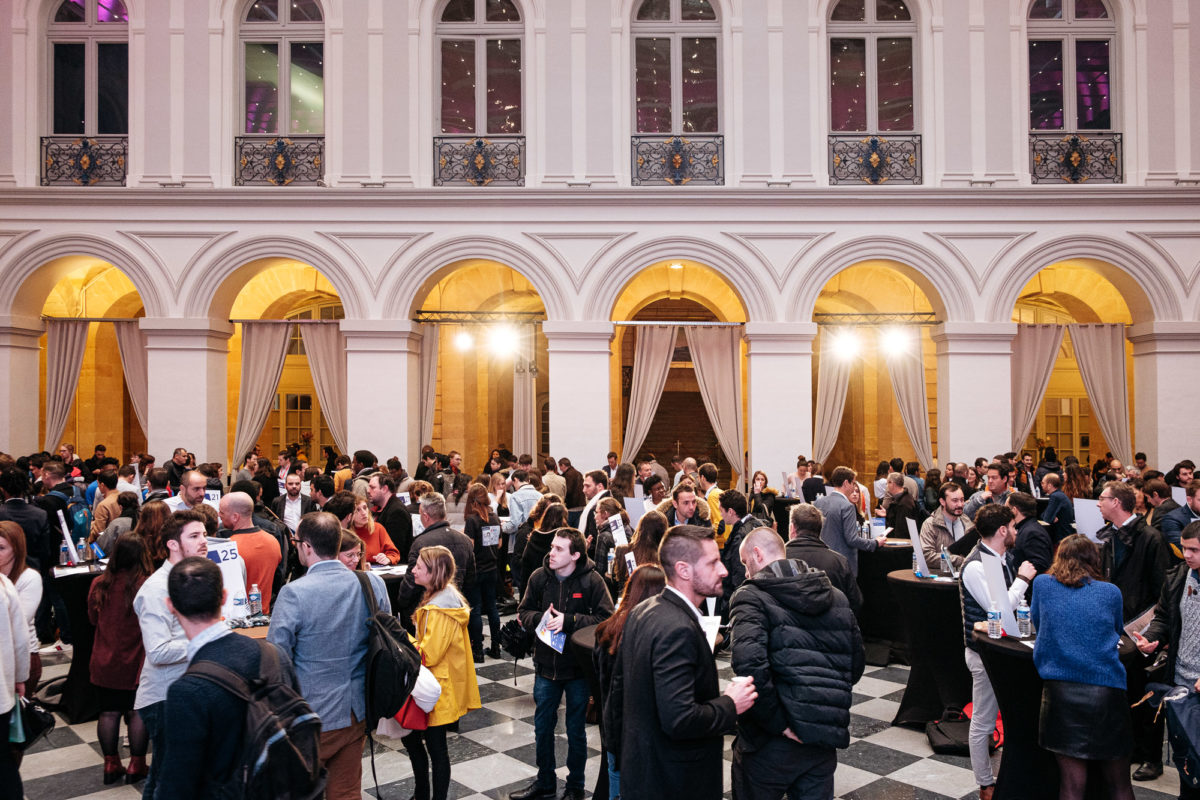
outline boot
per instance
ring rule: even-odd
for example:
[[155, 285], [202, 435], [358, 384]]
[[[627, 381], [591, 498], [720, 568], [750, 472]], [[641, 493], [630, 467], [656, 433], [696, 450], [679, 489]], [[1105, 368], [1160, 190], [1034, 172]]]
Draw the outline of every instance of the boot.
[[125, 784], [131, 784], [136, 783], [146, 778], [148, 774], [148, 767], [145, 756], [131, 756], [130, 762], [127, 769], [125, 777]]
[[104, 784], [109, 785], [120, 781], [124, 779], [126, 772], [119, 756], [104, 756]]

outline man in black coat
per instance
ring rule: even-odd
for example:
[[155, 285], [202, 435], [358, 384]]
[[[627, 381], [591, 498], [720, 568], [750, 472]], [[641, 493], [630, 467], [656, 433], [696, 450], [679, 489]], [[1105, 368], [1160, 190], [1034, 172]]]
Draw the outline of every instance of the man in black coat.
[[738, 715], [750, 709], [757, 697], [752, 680], [731, 682], [721, 695], [712, 649], [701, 625], [700, 604], [707, 597], [719, 597], [725, 572], [712, 528], [688, 525], [669, 529], [660, 546], [660, 559], [669, 584], [661, 594], [638, 605], [631, 613], [626, 624], [608, 703], [620, 703], [624, 729], [619, 763], [622, 799], [639, 800], [668, 796], [693, 800], [719, 800], [723, 794], [723, 735], [733, 729]]
[[475, 581], [475, 571], [474, 544], [470, 538], [460, 531], [451, 528], [446, 520], [445, 501], [444, 496], [437, 492], [426, 492], [419, 500], [419, 510], [420, 520], [423, 527], [422, 533], [415, 537], [409, 550], [407, 562], [408, 568], [398, 591], [397, 610], [408, 627], [411, 614], [422, 597], [424, 589], [415, 583], [412, 572], [422, 548], [440, 545], [450, 550], [456, 566], [455, 583], [460, 592], [469, 596]]
[[739, 717], [732, 769], [733, 792], [741, 800], [777, 800], [783, 796], [833, 800], [837, 748], [848, 748], [852, 686], [863, 674], [865, 663], [861, 634], [846, 597], [831, 584], [826, 574], [785, 557], [784, 545], [774, 531], [762, 529], [749, 532], [739, 547], [748, 579], [733, 595], [731, 618], [733, 633], [732, 667], [737, 675], [751, 677], [760, 695], [751, 709]]
[[399, 552], [401, 561], [407, 561], [413, 538], [412, 519], [407, 507], [395, 493], [395, 481], [389, 474], [377, 473], [371, 476], [368, 483], [368, 496], [373, 507], [376, 521], [383, 525], [393, 543]]
[[1037, 502], [1033, 496], [1024, 492], [1011, 492], [1004, 503], [1013, 510], [1016, 533], [1015, 543], [1012, 549], [1013, 563], [1018, 565], [1027, 560], [1036, 568], [1038, 574], [1048, 571], [1053, 559], [1053, 548], [1048, 531], [1037, 518]]
[[59, 531], [58, 525], [51, 529], [47, 512], [28, 501], [29, 481], [25, 472], [14, 467], [9, 467], [0, 472], [0, 494], [4, 501], [0, 508], [0, 520], [9, 520], [17, 523], [25, 533], [28, 564], [38, 570], [45, 578], [50, 568], [57, 561], [54, 557], [61, 536], [52, 536], [51, 531]]
[[790, 514], [790, 537], [786, 547], [786, 558], [805, 562], [810, 568], [825, 571], [832, 585], [845, 595], [853, 612], [857, 616], [863, 604], [863, 596], [844, 556], [831, 550], [820, 537], [824, 521], [822, 513], [814, 506], [804, 503], [793, 505]]
[[582, 508], [587, 502], [583, 488], [583, 475], [571, 465], [570, 460], [562, 457], [559, 461], [560, 473], [566, 483], [566, 493], [564, 499], [564, 503], [568, 509]]
[[884, 508], [876, 511], [882, 511], [885, 518], [885, 527], [890, 528], [896, 536], [902, 538], [908, 535], [907, 519], [912, 519], [919, 526], [921, 521], [918, 516], [916, 504], [912, 496], [905, 487], [904, 476], [896, 472], [892, 472], [886, 480], [886, 491], [889, 498]]
[[[746, 569], [739, 556], [739, 548], [743, 539], [752, 530], [762, 526], [761, 522], [748, 512], [748, 502], [746, 496], [738, 490], [730, 489], [721, 493], [718, 500], [725, 528], [729, 533], [721, 552], [721, 560], [728, 574], [722, 581], [722, 611], [727, 611], [729, 602], [734, 592], [746, 580]], [[722, 613], [723, 617], [727, 618], [727, 613]]]

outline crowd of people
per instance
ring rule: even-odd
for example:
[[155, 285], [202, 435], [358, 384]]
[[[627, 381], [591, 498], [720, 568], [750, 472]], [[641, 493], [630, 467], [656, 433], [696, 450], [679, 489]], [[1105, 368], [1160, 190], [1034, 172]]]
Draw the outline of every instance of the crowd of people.
[[[297, 445], [281, 451], [274, 463], [255, 448], [229, 477], [179, 447], [162, 467], [144, 453], [121, 463], [98, 445], [85, 461], [66, 443], [57, 453], [0, 459], [0, 681], [0, 727], [14, 710], [14, 696], [36, 692], [43, 652], [70, 649], [71, 625], [51, 571], [82, 532], [83, 551], [106, 562], [87, 595], [87, 614], [96, 631], [89, 672], [101, 707], [98, 728], [105, 782], [144, 783], [143, 797], [222, 797], [236, 782], [246, 702], [192, 668], [213, 662], [249, 680], [269, 671], [295, 690], [320, 718], [319, 753], [329, 798], [360, 798], [363, 739], [373, 727], [366, 698], [367, 621], [373, 607], [400, 618], [441, 690], [425, 723], [401, 738], [412, 763], [416, 798], [446, 798], [451, 778], [448, 738], [464, 715], [481, 706], [474, 665], [501, 654], [501, 612], [514, 613], [533, 647], [536, 777], [511, 800], [558, 797], [555, 730], [564, 703], [567, 744], [565, 798], [583, 798], [589, 700], [596, 700], [607, 797], [660, 797], [664, 785], [678, 796], [721, 797], [723, 735], [736, 733], [730, 777], [735, 798], [832, 797], [838, 749], [848, 747], [852, 688], [864, 671], [858, 556], [916, 528], [927, 564], [945, 563], [960, 579], [965, 661], [972, 677], [971, 765], [983, 800], [991, 798], [996, 779], [988, 755], [998, 705], [975, 638], [996, 603], [984, 574], [987, 558], [1000, 560], [1010, 605], [1029, 604], [1038, 633], [1033, 659], [1045, 685], [1039, 743], [1059, 760], [1061, 798], [1083, 797], [1090, 762], [1098, 762], [1115, 797], [1133, 797], [1130, 780], [1155, 779], [1163, 770], [1163, 726], [1151, 708], [1130, 706], [1152, 681], [1200, 688], [1200, 484], [1187, 460], [1165, 474], [1148, 468], [1141, 453], [1128, 468], [1110, 457], [1088, 470], [1070, 457], [1008, 453], [925, 471], [899, 458], [881, 463], [869, 488], [849, 466], [829, 468], [801, 457], [778, 489], [761, 470], [750, 475], [744, 491], [723, 483], [716, 464], [676, 457], [667, 469], [651, 455], [629, 465], [610, 452], [600, 468], [581, 473], [567, 458], [538, 460], [497, 447], [475, 477], [464, 472], [462, 454], [425, 447], [414, 473], [365, 449], [341, 456], [328, 447], [313, 467]], [[222, 621], [231, 598], [269, 622], [266, 651]], [[1072, 499], [1096, 497], [1105, 525], [1092, 539], [1074, 532]], [[232, 586], [206, 554], [224, 541], [235, 543], [241, 572]], [[19, 762], [6, 749], [0, 752], [0, 795], [20, 797]], [[595, 647], [586, 661], [568, 643], [574, 633], [595, 626]], [[721, 690], [713, 654], [727, 649], [736, 678]], [[392, 593], [372, 567], [406, 566]], [[1134, 663], [1117, 655], [1117, 640], [1127, 631], [1135, 641]], [[130, 757], [124, 764], [118, 742], [124, 720]], [[1182, 777], [1180, 797], [1200, 797]], [[1172, 500], [1172, 486], [1185, 490], [1186, 504]]]

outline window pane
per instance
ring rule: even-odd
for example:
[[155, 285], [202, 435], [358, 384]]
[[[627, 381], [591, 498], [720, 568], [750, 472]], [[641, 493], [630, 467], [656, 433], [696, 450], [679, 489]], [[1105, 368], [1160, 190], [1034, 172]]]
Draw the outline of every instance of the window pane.
[[1029, 19], [1061, 19], [1063, 14], [1062, 0], [1036, 0], [1029, 11]]
[[682, 61], [681, 81], [682, 85], [682, 132], [687, 133], [716, 133], [719, 128], [717, 97], [718, 87], [717, 43], [715, 38], [685, 38], [680, 41]]
[[833, 21], [865, 21], [865, 0], [841, 0], [832, 12], [830, 19]]
[[54, 133], [63, 134], [84, 134], [84, 45], [80, 43], [55, 43], [54, 48]]
[[521, 43], [519, 39], [487, 40], [487, 132], [497, 134], [516, 134], [521, 132]]
[[878, 130], [883, 131], [910, 131], [914, 129], [914, 104], [912, 42], [911, 38], [881, 39], [877, 40], [878, 80]]
[[450, 0], [444, 9], [441, 19], [442, 22], [473, 22], [475, 19], [475, 0]]
[[320, 7], [315, 0], [290, 0], [290, 21], [295, 22], [319, 22], [323, 19]]
[[83, 5], [83, 0], [64, 0], [57, 10], [54, 18], [54, 22], [63, 22], [67, 23], [78, 22], [85, 22], [85, 11]]
[[672, 93], [670, 55], [671, 41], [664, 38], [637, 38], [635, 42], [635, 92], [637, 132], [642, 133], [670, 133], [672, 128], [671, 109]]
[[867, 127], [866, 82], [866, 43], [864, 39], [835, 38], [830, 41], [831, 59], [830, 67], [831, 77], [831, 130], [836, 131], [865, 131]]
[[245, 91], [246, 113], [245, 132], [250, 134], [261, 133], [277, 133], [279, 61], [278, 43], [246, 43], [245, 48]]
[[670, 4], [669, 0], [644, 0], [640, 7], [636, 16], [636, 20], [669, 20], [670, 16]]
[[104, 23], [109, 22], [115, 22], [128, 23], [128, 16], [126, 8], [122, 0], [98, 0], [97, 15], [98, 22]]
[[1111, 128], [1110, 99], [1111, 89], [1109, 71], [1109, 41], [1076, 41], [1076, 55], [1077, 123], [1079, 129], [1105, 130]]
[[681, 19], [684, 21], [712, 21], [716, 20], [716, 15], [714, 10], [708, 0], [681, 0]]
[[1107, 19], [1109, 16], [1108, 11], [1102, 0], [1076, 0], [1075, 9], [1075, 19]]
[[475, 44], [473, 40], [443, 40], [441, 44], [441, 91], [442, 95], [441, 116], [441, 132], [449, 134], [471, 134], [476, 132], [475, 97]]
[[128, 45], [124, 43], [99, 43], [98, 48], [98, 116], [97, 133], [102, 134], [124, 134], [128, 132]]
[[274, 22], [279, 21], [279, 11], [278, 4], [279, 0], [256, 0], [249, 9], [246, 16], [246, 21], [251, 22]]
[[323, 43], [292, 43], [290, 54], [291, 58], [289, 78], [290, 100], [290, 118], [288, 131], [292, 134], [323, 134], [324, 105], [323, 82]]
[[518, 21], [520, 20], [519, 12], [511, 0], [486, 0], [485, 19], [489, 22]]
[[1062, 41], [1029, 41], [1030, 104], [1030, 126], [1032, 130], [1061, 130], [1064, 126], [1062, 71]]
[[911, 21], [911, 16], [909, 11], [903, 0], [877, 0], [876, 9], [876, 21]]

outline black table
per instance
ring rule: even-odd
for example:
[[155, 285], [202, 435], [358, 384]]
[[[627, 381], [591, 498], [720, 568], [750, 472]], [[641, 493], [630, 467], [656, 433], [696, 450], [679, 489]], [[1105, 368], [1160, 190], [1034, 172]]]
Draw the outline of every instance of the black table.
[[857, 582], [863, 596], [863, 607], [858, 619], [864, 641], [881, 643], [889, 649], [889, 662], [908, 663], [908, 652], [901, 613], [887, 579], [890, 573], [911, 567], [912, 549], [910, 540], [888, 539], [892, 544], [874, 551], [860, 551], [858, 555], [858, 569]]
[[87, 607], [87, 598], [93, 580], [101, 574], [102, 568], [92, 567], [93, 571], [77, 573], [54, 578], [55, 585], [66, 606], [72, 638], [72, 655], [69, 670], [65, 680], [60, 701], [62, 714], [69, 724], [77, 724], [96, 719], [100, 713], [95, 689], [90, 680], [90, 659], [94, 643], [95, 629], [88, 618]]
[[927, 722], [942, 718], [945, 708], [961, 708], [971, 701], [972, 680], [965, 663], [962, 615], [958, 581], [938, 581], [931, 578], [916, 578], [911, 571], [911, 552], [908, 554], [910, 568], [890, 572], [886, 577], [901, 618], [901, 629], [905, 632], [910, 668], [909, 680], [893, 725], [923, 729]]

